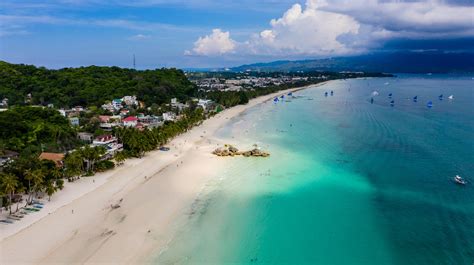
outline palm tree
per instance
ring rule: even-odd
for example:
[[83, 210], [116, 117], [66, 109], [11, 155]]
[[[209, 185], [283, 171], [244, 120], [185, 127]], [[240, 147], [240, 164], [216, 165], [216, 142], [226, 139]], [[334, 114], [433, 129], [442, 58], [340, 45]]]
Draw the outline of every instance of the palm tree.
[[32, 176], [33, 190], [35, 193], [35, 197], [37, 196], [38, 192], [42, 191], [43, 185], [42, 185], [44, 181], [45, 177], [43, 170], [39, 169], [37, 169], [32, 172]]
[[114, 157], [114, 158], [118, 165], [122, 165], [125, 160], [126, 160], [126, 156], [125, 155], [122, 150], [122, 152], [117, 152]]
[[45, 186], [45, 190], [48, 196], [48, 201], [50, 201], [51, 197], [54, 193], [56, 191], [56, 187], [53, 185], [52, 181], [48, 180], [47, 182], [46, 180]]
[[19, 185], [19, 182], [16, 176], [12, 174], [2, 174], [1, 177], [2, 191], [9, 196], [9, 203], [8, 208], [9, 206], [10, 215], [12, 212], [11, 207], [13, 200], [13, 196], [15, 192]]
[[74, 178], [79, 175], [83, 172], [83, 164], [84, 162], [81, 153], [78, 151], [76, 151], [71, 153], [66, 156], [64, 165], [65, 167], [64, 173], [69, 180], [70, 181]]

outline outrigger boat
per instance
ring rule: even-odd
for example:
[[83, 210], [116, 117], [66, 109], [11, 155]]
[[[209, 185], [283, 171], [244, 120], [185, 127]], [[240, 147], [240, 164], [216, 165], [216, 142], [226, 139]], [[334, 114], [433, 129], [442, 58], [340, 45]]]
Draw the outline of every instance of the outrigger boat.
[[457, 175], [453, 178], [456, 183], [462, 185], [466, 185], [467, 183], [467, 181], [463, 179], [463, 178], [458, 175]]

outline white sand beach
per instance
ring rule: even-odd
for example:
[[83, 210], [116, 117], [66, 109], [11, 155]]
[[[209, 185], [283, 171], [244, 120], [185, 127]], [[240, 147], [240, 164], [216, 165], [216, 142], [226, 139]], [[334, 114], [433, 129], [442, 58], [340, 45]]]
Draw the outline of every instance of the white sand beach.
[[[248, 104], [230, 108], [207, 120], [190, 131], [172, 140], [168, 146], [172, 149], [168, 152], [156, 151], [151, 152], [141, 159], [131, 159], [112, 171], [81, 179], [77, 182], [67, 184], [64, 190], [54, 195], [51, 202], [46, 202], [44, 209], [37, 213], [30, 214], [18, 223], [0, 225], [0, 264], [39, 264], [103, 263], [118, 264], [143, 263], [150, 254], [157, 251], [173, 237], [173, 223], [189, 210], [193, 202], [211, 178], [216, 176], [216, 172], [225, 165], [226, 158], [215, 157], [210, 153], [219, 144], [223, 144], [214, 135], [216, 131], [232, 118], [251, 107], [269, 100], [278, 95], [304, 88], [295, 88], [251, 100]], [[120, 208], [112, 209], [112, 204], [119, 204]]]

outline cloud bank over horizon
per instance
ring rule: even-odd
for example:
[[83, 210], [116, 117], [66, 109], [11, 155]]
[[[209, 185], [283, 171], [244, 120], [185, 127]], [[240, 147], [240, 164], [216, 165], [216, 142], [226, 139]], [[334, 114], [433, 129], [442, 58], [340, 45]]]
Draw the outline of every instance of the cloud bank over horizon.
[[40, 0], [3, 0], [0, 6], [0, 60], [16, 63], [34, 64], [54, 68], [89, 65], [109, 65], [132, 67], [134, 54], [138, 68], [172, 67], [187, 68], [202, 68], [225, 67], [258, 62], [323, 58], [381, 52], [413, 51], [418, 52], [434, 51], [439, 52], [474, 52], [474, 0], [247, 0]]
[[252, 55], [275, 56], [321, 56], [348, 55], [362, 53], [381, 47], [387, 42], [404, 40], [409, 41], [429, 40], [434, 41], [461, 38], [474, 38], [474, 6], [462, 3], [434, 0], [408, 1], [391, 1], [369, 0], [352, 1], [348, 0], [307, 0], [304, 6], [298, 3], [293, 4], [281, 17], [270, 20], [269, 28], [253, 34], [250, 38], [239, 42], [231, 38], [231, 31], [217, 38], [215, 30], [222, 33], [221, 29], [214, 29], [212, 34], [200, 38], [195, 42], [192, 51], [187, 51], [185, 55], [212, 56], [220, 56], [227, 53]]

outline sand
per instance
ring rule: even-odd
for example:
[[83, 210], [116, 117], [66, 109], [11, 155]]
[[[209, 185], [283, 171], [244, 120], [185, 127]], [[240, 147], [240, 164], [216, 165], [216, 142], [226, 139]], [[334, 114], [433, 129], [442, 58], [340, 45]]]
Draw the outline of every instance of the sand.
[[[200, 125], [172, 140], [169, 145], [172, 149], [168, 152], [158, 151], [149, 152], [144, 158], [127, 160], [125, 164], [111, 171], [91, 177], [83, 178], [78, 182], [67, 184], [65, 190], [54, 195], [51, 202], [46, 204], [45, 208], [38, 213], [30, 214], [21, 221], [10, 225], [0, 225], [0, 264], [92, 263], [99, 263], [146, 263], [152, 253], [156, 253], [172, 239], [175, 222], [184, 215], [189, 214], [193, 203], [210, 180], [216, 177], [228, 158], [216, 157], [210, 153], [223, 142], [215, 136], [215, 132], [231, 119], [251, 107], [273, 99], [277, 95], [304, 88], [296, 88], [257, 98], [245, 105], [241, 105], [228, 109], [205, 121]], [[111, 205], [119, 205], [119, 208], [112, 209]]]

